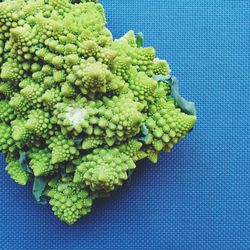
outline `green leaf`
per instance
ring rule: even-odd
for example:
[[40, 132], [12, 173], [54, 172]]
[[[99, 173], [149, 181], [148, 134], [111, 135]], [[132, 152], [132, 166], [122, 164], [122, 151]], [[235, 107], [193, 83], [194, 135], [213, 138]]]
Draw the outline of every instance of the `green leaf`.
[[[74, 173], [75, 169], [72, 165], [68, 165], [65, 170], [66, 174], [69, 174]], [[78, 165], [82, 162], [80, 160], [80, 163]]]
[[130, 186], [132, 178], [132, 174], [134, 173], [135, 169], [132, 169], [127, 171], [128, 179], [126, 183], [127, 186]]
[[73, 4], [77, 4], [81, 3], [90, 2], [98, 3], [100, 1], [98, 0], [71, 0], [70, 2]]
[[43, 48], [43, 45], [42, 44], [38, 44], [34, 46], [35, 50], [39, 50]]
[[91, 193], [91, 197], [93, 201], [94, 200], [98, 198], [108, 198], [112, 195], [111, 194], [110, 192], [100, 191], [95, 191]]
[[64, 170], [61, 170], [61, 176], [62, 178], [66, 176], [67, 174], [66, 169], [62, 169]]
[[82, 143], [85, 137], [84, 136], [82, 137], [81, 135], [73, 138], [74, 142], [77, 146], [80, 146]]
[[160, 75], [154, 75], [152, 78], [157, 81], [162, 81], [170, 85], [171, 87], [171, 96], [175, 101], [177, 106], [185, 113], [191, 115], [196, 115], [196, 111], [195, 104], [192, 102], [188, 101], [182, 97], [181, 96], [179, 92], [179, 87], [177, 78], [173, 76], [172, 77], [168, 76]]
[[171, 83], [171, 94], [172, 98], [174, 98], [176, 102], [178, 107], [185, 113], [191, 115], [196, 115], [196, 111], [195, 104], [192, 102], [188, 101], [182, 97], [181, 96], [179, 92], [179, 87], [178, 82], [176, 77], [172, 77], [171, 80], [170, 85]]
[[36, 177], [34, 178], [33, 187], [33, 194], [38, 204], [42, 204], [43, 205], [47, 204], [47, 200], [46, 197], [43, 196], [43, 192], [44, 192], [47, 186], [49, 179], [48, 177]]
[[161, 81], [169, 83], [169, 82], [171, 78], [171, 76], [170, 75], [166, 76], [162, 75], [154, 75], [153, 74], [152, 79], [158, 82]]
[[138, 140], [145, 142], [148, 140], [149, 134], [148, 128], [146, 127], [145, 123], [142, 123], [140, 127], [141, 132], [143, 136], [139, 137]]
[[128, 170], [127, 175], [128, 173], [128, 178], [129, 180], [134, 172], [134, 169], [130, 170]]
[[136, 43], [138, 48], [144, 47], [143, 46], [144, 40], [144, 36], [142, 32], [139, 32], [136, 37]]
[[27, 172], [28, 173], [33, 174], [33, 172], [29, 166], [29, 162], [27, 158], [27, 153], [25, 152], [20, 152], [19, 163], [19, 164], [23, 170]]

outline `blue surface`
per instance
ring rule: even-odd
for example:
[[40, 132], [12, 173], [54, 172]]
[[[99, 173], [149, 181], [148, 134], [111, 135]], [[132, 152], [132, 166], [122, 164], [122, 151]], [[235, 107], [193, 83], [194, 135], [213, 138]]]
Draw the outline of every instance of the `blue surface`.
[[31, 187], [19, 187], [11, 181], [4, 171], [4, 161], [1, 157], [0, 182], [0, 249], [115, 249], [147, 249], [250, 249], [249, 227], [250, 221], [249, 210], [250, 204], [249, 131], [249, 71], [250, 67], [249, 54], [249, 0], [230, 1], [220, 0], [200, 1], [185, 1], [147, 0], [139, 1], [103, 0], [110, 28], [116, 38], [122, 35], [128, 30], [143, 31], [146, 39], [146, 45], [157, 47], [158, 57], [167, 58], [173, 70], [173, 74], [180, 80], [182, 95], [196, 102], [199, 118], [197, 126], [189, 136], [177, 145], [170, 155], [163, 155], [160, 162], [156, 167], [147, 162], [142, 162], [135, 173], [130, 184], [113, 194], [112, 198], [98, 202], [94, 207], [93, 212], [74, 226], [70, 227], [63, 224], [52, 214], [48, 206], [37, 206], [31, 194]]

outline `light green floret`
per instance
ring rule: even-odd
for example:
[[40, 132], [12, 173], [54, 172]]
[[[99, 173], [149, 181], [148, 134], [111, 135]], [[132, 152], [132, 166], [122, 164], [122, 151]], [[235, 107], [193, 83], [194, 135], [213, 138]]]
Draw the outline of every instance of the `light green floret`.
[[149, 135], [146, 141], [146, 145], [151, 145], [154, 150], [158, 152], [162, 151], [163, 149], [169, 152], [177, 142], [185, 136], [193, 127], [196, 121], [196, 117], [192, 115], [184, 114], [180, 109], [176, 107], [173, 100], [165, 101], [164, 99], [160, 99], [155, 104], [150, 107], [150, 115], [148, 119], [144, 122], [149, 130]]
[[25, 123], [26, 121], [21, 119], [17, 119], [11, 122], [12, 132], [12, 136], [15, 141], [25, 142], [29, 140], [31, 135], [31, 131], [26, 128]]
[[166, 75], [164, 76], [170, 75], [171, 71], [169, 65], [165, 60], [161, 60], [157, 58], [154, 61], [153, 67], [153, 71], [154, 75]]
[[25, 128], [26, 128], [39, 137], [46, 138], [48, 137], [51, 132], [53, 134], [52, 128], [53, 130], [53, 127], [51, 122], [50, 119], [51, 119], [49, 113], [39, 109], [36, 110], [32, 110], [28, 116], [28, 119], [25, 124]]
[[69, 98], [73, 98], [77, 96], [78, 94], [76, 87], [76, 86], [71, 84], [67, 82], [63, 82], [65, 83], [62, 83], [61, 87], [61, 91], [60, 92], [63, 97]]
[[114, 61], [118, 54], [117, 52], [108, 47], [102, 47], [98, 45], [96, 41], [91, 40], [87, 40], [82, 42], [79, 44], [78, 52], [82, 57], [86, 59], [90, 58], [94, 58], [98, 61], [105, 64], [110, 66], [111, 67]]
[[65, 81], [66, 79], [66, 72], [63, 70], [58, 70], [54, 69], [53, 72], [53, 78], [56, 84], [57, 83], [61, 83]]
[[103, 63], [109, 66], [109, 68], [112, 68], [113, 65], [115, 60], [116, 59], [118, 54], [116, 54], [118, 53], [110, 48], [102, 48], [101, 47], [100, 52], [97, 53], [96, 58], [99, 62]]
[[35, 15], [38, 13], [43, 12], [45, 15], [48, 5], [45, 4], [46, 1], [42, 0], [28, 0], [28, 4], [26, 3], [24, 7], [22, 9], [19, 15], [23, 17], [24, 19], [26, 16], [26, 21], [29, 25], [34, 26], [35, 24]]
[[50, 50], [47, 48], [38, 48], [35, 53], [38, 58], [45, 61], [45, 57], [49, 54], [50, 54]]
[[37, 16], [36, 14], [35, 20], [40, 44], [44, 44], [44, 43], [47, 39], [52, 38], [56, 40], [60, 39], [59, 38], [63, 33], [63, 28], [64, 28], [59, 19], [58, 21], [51, 19], [53, 18], [45, 18], [41, 15], [43, 14], [38, 14]]
[[[49, 77], [53, 75], [54, 68], [50, 65], [46, 64], [42, 67], [41, 71], [37, 72], [32, 75], [32, 78], [39, 83], [45, 79], [45, 77]], [[39, 75], [40, 72], [40, 77]]]
[[[112, 45], [112, 48], [119, 53], [120, 56], [125, 56], [125, 57], [130, 59], [131, 60], [131, 64], [136, 68], [138, 72], [141, 71], [145, 72], [148, 76], [152, 76], [153, 74], [153, 67], [155, 56], [155, 52], [154, 48], [150, 48], [134, 47], [133, 43], [131, 43], [131, 35], [132, 33], [130, 31], [129, 35], [125, 34], [125, 38], [123, 37], [117, 40], [116, 39]], [[128, 39], [129, 36], [129, 41]]]
[[13, 84], [6, 82], [1, 82], [0, 85], [0, 94], [4, 95], [4, 96], [9, 98], [9, 97], [13, 96], [14, 92], [15, 94], [15, 89], [13, 85]]
[[55, 105], [54, 116], [52, 119], [52, 123], [60, 125], [63, 134], [67, 134], [72, 131], [74, 135], [78, 135], [79, 134], [83, 131], [83, 127], [85, 126], [86, 122], [85, 117], [87, 113], [86, 109], [85, 109], [81, 103], [72, 103], [74, 104], [68, 103], [59, 103]]
[[118, 148], [120, 152], [125, 154], [134, 160], [135, 162], [143, 159], [147, 157], [147, 154], [142, 150], [141, 150], [143, 145], [142, 143], [135, 139], [131, 139], [126, 143], [125, 144], [121, 144]]
[[33, 131], [32, 131], [26, 127], [26, 120], [21, 119], [17, 119], [11, 122], [12, 132], [12, 138], [17, 142], [21, 143], [21, 145], [25, 145], [31, 148], [36, 147], [40, 147], [43, 142], [40, 138], [33, 134]]
[[12, 153], [17, 149], [17, 145], [12, 137], [12, 132], [11, 127], [4, 123], [0, 123], [0, 150], [2, 153], [7, 154], [8, 152]]
[[11, 36], [10, 35], [9, 30], [14, 27], [16, 27], [19, 23], [19, 25], [24, 24], [24, 20], [21, 20], [21, 17], [18, 12], [20, 11], [25, 4], [25, 1], [20, 0], [16, 0], [14, 4], [10, 1], [6, 1], [0, 4], [0, 34], [3, 34], [4, 38], [7, 39]]
[[96, 41], [91, 40], [87, 40], [82, 42], [79, 44], [78, 53], [86, 59], [88, 59], [90, 57], [97, 57], [97, 55], [101, 49], [101, 48], [97, 43]]
[[133, 100], [133, 95], [127, 94], [128, 95], [115, 96], [111, 98], [104, 97], [102, 100], [91, 101], [84, 105], [68, 105], [64, 103], [60, 103], [56, 105], [56, 109], [54, 112], [54, 116], [53, 121], [60, 125], [63, 133], [65, 134], [72, 132], [77, 135], [83, 132], [90, 136], [94, 136], [100, 141], [101, 136], [104, 142], [111, 146], [117, 142], [120, 142], [132, 137], [140, 132], [140, 125], [144, 120], [144, 116], [141, 112], [144, 107], [141, 103], [135, 102]]
[[18, 93], [17, 93], [10, 99], [9, 103], [10, 105], [14, 110], [17, 116], [17, 117], [22, 118], [27, 118], [29, 113], [30, 113], [30, 109], [31, 109], [29, 101], [23, 97], [23, 96]]
[[[27, 23], [26, 25], [25, 25], [21, 27], [17, 27], [10, 30], [11, 34], [11, 39], [10, 41], [12, 45], [11, 53], [20, 61], [31, 60], [37, 59], [38, 58], [34, 57], [35, 51], [36, 51], [35, 46], [38, 42], [37, 34], [36, 30], [31, 28]], [[31, 68], [27, 68], [27, 70], [29, 69]]]
[[18, 82], [19, 82], [23, 79], [24, 75], [24, 72], [25, 64], [19, 63], [16, 59], [8, 58], [8, 61], [3, 64], [1, 68], [1, 79], [5, 81]]
[[12, 160], [14, 161], [9, 161], [8, 164], [5, 169], [13, 180], [20, 185], [26, 185], [29, 179], [29, 174], [20, 166], [18, 161], [16, 161]]
[[153, 147], [149, 146], [144, 148], [146, 149], [145, 150], [147, 154], [147, 158], [153, 163], [157, 163], [159, 159], [159, 152], [154, 149]]
[[30, 167], [33, 171], [35, 176], [43, 176], [52, 173], [57, 170], [58, 170], [59, 166], [58, 164], [53, 164], [51, 163], [52, 159], [52, 154], [50, 150], [48, 149], [36, 149], [32, 151], [28, 155], [31, 160], [29, 164]]
[[[60, 43], [60, 41], [58, 40], [52, 39], [54, 38], [51, 38], [47, 39], [44, 43], [49, 49], [52, 52], [57, 54], [64, 55], [66, 48], [67, 47], [63, 44], [65, 43]], [[72, 52], [73, 54], [73, 51]]]
[[49, 143], [49, 149], [53, 150], [52, 151], [52, 158], [51, 163], [54, 164], [66, 161], [70, 161], [72, 160], [79, 155], [79, 152], [76, 146], [75, 145], [74, 140], [68, 138], [62, 134], [58, 133], [56, 133], [56, 135], [51, 137], [48, 143]]
[[[124, 144], [122, 144], [118, 147], [119, 151], [123, 152], [124, 153], [130, 157], [133, 158], [134, 161], [138, 161], [146, 157], [147, 155], [143, 150], [139, 150], [141, 149], [143, 144], [140, 142], [134, 139], [130, 139], [128, 143]], [[102, 137], [92, 136], [88, 136], [83, 140], [82, 145], [82, 149], [86, 150], [89, 149], [97, 148], [103, 145], [104, 143], [104, 141]]]
[[124, 36], [120, 38], [121, 41], [125, 41], [123, 42], [126, 43], [131, 47], [136, 48], [137, 46], [136, 39], [134, 31], [131, 30], [127, 32]]
[[10, 39], [8, 40], [4, 40], [4, 47], [3, 54], [4, 52], [3, 57], [3, 58], [6, 62], [8, 58], [8, 57], [12, 57], [10, 55], [11, 47], [12, 49]]
[[103, 138], [101, 136], [97, 137], [99, 136], [87, 136], [83, 141], [82, 145], [82, 149], [84, 149], [84, 150], [96, 148], [103, 145], [105, 143]]
[[73, 67], [73, 74], [68, 75], [67, 80], [70, 83], [74, 83], [81, 91], [84, 95], [87, 95], [91, 97], [95, 95], [96, 91], [98, 93], [106, 93], [107, 91], [107, 86], [110, 81], [111, 81], [112, 77], [112, 73], [108, 70], [106, 65], [99, 62], [87, 63], [89, 62], [84, 62], [80, 65], [76, 66]]
[[10, 32], [9, 32], [11, 28], [15, 28], [18, 26], [23, 26], [26, 22], [30, 25], [34, 26], [35, 22], [35, 18], [34, 18], [37, 13], [42, 12], [44, 11], [44, 15], [47, 8], [46, 9], [45, 1], [43, 0], [28, 0], [30, 1], [22, 0], [17, 0], [13, 1], [4, 1], [4, 3], [1, 3], [0, 10], [0, 30], [3, 35], [7, 40], [10, 36]]
[[42, 100], [42, 96], [45, 92], [46, 91], [46, 87], [43, 85], [38, 84], [34, 83], [31, 84], [26, 86], [25, 88], [21, 89], [20, 94], [28, 101], [29, 105], [33, 106], [33, 107], [37, 108], [41, 107]]
[[71, 30], [79, 34], [79, 41], [90, 40], [94, 40], [102, 47], [110, 45], [112, 41], [112, 35], [105, 27], [106, 21], [103, 8], [101, 4], [88, 3], [76, 5], [72, 8], [72, 13], [67, 16], [64, 20], [65, 25]]
[[0, 68], [2, 66], [3, 60], [4, 45], [4, 42], [2, 37], [1, 36], [0, 34]]
[[132, 58], [133, 65], [138, 71], [142, 71], [146, 73], [148, 76], [152, 76], [153, 74], [153, 62], [155, 58], [155, 49], [153, 48], [138, 48], [134, 50], [136, 51], [130, 50], [132, 51], [128, 51], [128, 56]]
[[91, 98], [95, 96], [96, 94], [100, 93], [104, 94], [111, 91], [120, 90], [124, 86], [125, 82], [121, 78], [114, 75], [109, 71], [107, 65], [94, 61], [92, 62], [83, 61], [80, 65], [76, 65], [72, 67], [73, 72], [67, 76], [67, 82], [70, 84], [74, 84], [80, 89], [83, 94], [88, 96]]
[[139, 74], [136, 70], [132, 70], [130, 71], [129, 80], [129, 89], [133, 91], [132, 92], [134, 96], [134, 100], [140, 102], [146, 107], [155, 100], [155, 96], [157, 88], [157, 82], [154, 80], [150, 78], [143, 72], [139, 72]]
[[79, 183], [73, 183], [72, 177], [63, 177], [63, 178], [49, 182], [49, 187], [45, 194], [47, 196], [51, 199], [49, 202], [52, 207], [52, 210], [57, 217], [62, 221], [68, 224], [73, 224], [77, 221], [83, 216], [91, 211], [92, 204], [92, 200], [89, 194], [85, 189], [85, 185], [83, 183], [77, 184]]
[[42, 95], [41, 100], [45, 106], [49, 108], [49, 109], [53, 109], [56, 103], [59, 103], [62, 99], [61, 92], [59, 88], [53, 88], [48, 90]]
[[0, 122], [3, 122], [8, 123], [13, 120], [14, 120], [16, 116], [14, 111], [13, 108], [12, 108], [7, 100], [0, 100]]
[[[106, 142], [110, 147], [115, 143], [125, 141], [130, 138], [139, 133], [140, 129], [140, 125], [145, 119], [141, 112], [144, 107], [141, 103], [133, 101], [133, 95], [129, 94], [125, 94], [118, 97], [116, 95], [110, 99], [106, 97], [103, 98], [104, 105], [97, 109], [98, 113], [89, 119], [89, 123], [93, 129], [93, 134], [98, 136], [103, 135]], [[103, 134], [97, 132], [96, 131], [102, 130]]]
[[113, 62], [111, 70], [113, 74], [114, 74], [121, 77], [125, 80], [127, 81], [129, 77], [129, 71], [131, 67], [131, 59], [126, 57], [127, 56], [117, 56]]
[[166, 99], [170, 98], [171, 92], [171, 86], [165, 82], [161, 81], [158, 81], [158, 86], [156, 91], [155, 98], [156, 100], [161, 99]]
[[31, 84], [35, 83], [34, 82], [32, 78], [28, 77], [29, 78], [26, 78], [19, 83], [18, 85], [20, 88], [24, 88], [30, 85]]
[[69, 0], [48, 0], [48, 4], [61, 15], [65, 15], [66, 13], [70, 11], [72, 5], [71, 5]]
[[64, 56], [64, 58], [65, 62], [64, 67], [67, 71], [69, 73], [71, 73], [72, 69], [72, 68], [74, 65], [78, 65], [79, 64], [81, 60], [80, 61], [80, 56], [77, 54], [72, 54]]
[[124, 180], [128, 179], [127, 171], [135, 168], [136, 166], [132, 158], [125, 154], [121, 152], [116, 148], [109, 149], [96, 149], [90, 154], [82, 158], [82, 162], [77, 168], [74, 177], [74, 182], [83, 182], [90, 187], [92, 191], [96, 191], [103, 190], [107, 192], [114, 190], [116, 186], [121, 186]]

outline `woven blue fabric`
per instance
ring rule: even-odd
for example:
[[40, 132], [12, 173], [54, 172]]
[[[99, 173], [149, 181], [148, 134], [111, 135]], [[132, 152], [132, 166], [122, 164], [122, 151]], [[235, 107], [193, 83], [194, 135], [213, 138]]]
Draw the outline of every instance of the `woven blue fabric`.
[[163, 0], [148, 1], [118, 0], [101, 0], [106, 10], [109, 26], [115, 37], [123, 35], [129, 29], [144, 32], [147, 46], [155, 46], [159, 57], [168, 59], [174, 74], [179, 79], [182, 95], [196, 102], [198, 114], [198, 123], [192, 133], [175, 147], [171, 154], [163, 155], [157, 167], [146, 161], [140, 163], [129, 185], [114, 193], [111, 198], [97, 202], [94, 206], [93, 212], [74, 226], [70, 227], [60, 222], [51, 212], [49, 206], [36, 205], [31, 193], [31, 186], [20, 187], [10, 180], [4, 170], [5, 163], [3, 157], [0, 158], [0, 249], [105, 249], [113, 250], [128, 249], [158, 250], [173, 249], [250, 249], [249, 225], [250, 221], [250, 206], [249, 129], [249, 71], [250, 67], [249, 48], [250, 7], [248, 0], [171, 1]]

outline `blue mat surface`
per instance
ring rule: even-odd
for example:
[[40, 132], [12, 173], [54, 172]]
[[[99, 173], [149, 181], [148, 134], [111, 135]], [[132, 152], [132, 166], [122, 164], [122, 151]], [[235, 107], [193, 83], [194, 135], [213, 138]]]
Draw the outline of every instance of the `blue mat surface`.
[[147, 46], [155, 46], [159, 57], [168, 59], [175, 76], [179, 79], [183, 96], [196, 102], [198, 114], [198, 123], [192, 133], [175, 147], [171, 154], [163, 155], [157, 167], [146, 161], [140, 163], [129, 185], [113, 194], [112, 198], [100, 201], [96, 203], [91, 214], [75, 225], [70, 227], [61, 223], [51, 212], [49, 206], [38, 206], [31, 195], [31, 186], [20, 187], [10, 180], [4, 170], [5, 162], [0, 156], [0, 249], [102, 249], [106, 250], [139, 249], [147, 250], [184, 249], [250, 249], [250, 240], [249, 233], [250, 215], [249, 118], [249, 71], [250, 67], [249, 48], [250, 7], [248, 0], [228, 1], [224, 0], [188, 1], [144, 0], [140, 1], [101, 0], [105, 7], [110, 29], [117, 38], [131, 29], [144, 32]]

